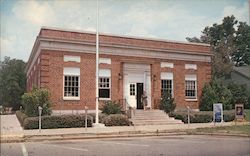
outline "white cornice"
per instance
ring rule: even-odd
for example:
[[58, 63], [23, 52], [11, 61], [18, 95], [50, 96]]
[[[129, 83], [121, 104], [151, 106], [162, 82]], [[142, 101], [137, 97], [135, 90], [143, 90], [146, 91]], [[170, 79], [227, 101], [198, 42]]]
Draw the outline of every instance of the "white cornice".
[[[149, 58], [170, 59], [178, 60], [195, 61], [211, 62], [211, 54], [208, 53], [179, 51], [174, 50], [160, 49], [150, 48], [146, 48], [134, 46], [118, 45], [114, 45], [105, 43], [101, 43], [100, 46], [100, 54], [114, 55], [123, 56], [129, 56]], [[38, 37], [35, 43], [30, 57], [26, 68], [27, 76], [31, 69], [40, 54], [41, 50], [51, 50], [75, 52], [96, 54], [95, 53], [95, 43], [93, 42], [84, 42], [69, 40], [54, 39], [41, 37]]]

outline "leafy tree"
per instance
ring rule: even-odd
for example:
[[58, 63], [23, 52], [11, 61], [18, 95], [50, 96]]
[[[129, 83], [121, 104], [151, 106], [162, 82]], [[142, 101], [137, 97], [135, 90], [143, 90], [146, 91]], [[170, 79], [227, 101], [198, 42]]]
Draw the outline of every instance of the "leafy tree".
[[24, 113], [29, 116], [38, 116], [38, 108], [40, 105], [43, 109], [42, 110], [42, 115], [50, 115], [51, 113], [51, 102], [49, 98], [49, 93], [47, 89], [40, 89], [34, 88], [31, 92], [27, 93], [24, 93], [22, 96], [22, 105], [24, 109]]
[[247, 64], [249, 65], [250, 63], [250, 26], [248, 25], [244, 22], [239, 22], [238, 29], [236, 33], [235, 41], [236, 49], [233, 53], [232, 58], [232, 59], [235, 63], [236, 66], [239, 66]]
[[204, 86], [202, 93], [201, 101], [200, 106], [200, 110], [203, 111], [212, 111], [214, 102], [215, 103], [221, 103], [223, 104], [223, 108], [226, 110], [232, 109], [232, 102], [231, 104], [232, 96], [231, 91], [224, 85], [219, 81], [216, 78], [209, 83]]
[[26, 88], [26, 81], [25, 66], [25, 62], [21, 60], [13, 59], [8, 58], [10, 57], [5, 57], [4, 61], [2, 63], [1, 61], [0, 74], [0, 105], [1, 105], [9, 107], [13, 107], [14, 111], [20, 108], [21, 100], [21, 95], [25, 92]]
[[166, 113], [170, 113], [174, 111], [176, 106], [175, 102], [174, 104], [174, 99], [172, 98], [170, 93], [166, 91], [163, 93], [163, 96], [160, 102], [160, 109], [165, 111]]
[[240, 85], [235, 83], [231, 83], [228, 85], [228, 89], [231, 91], [232, 95], [231, 104], [232, 102], [232, 106], [234, 109], [235, 104], [240, 103], [244, 104], [245, 108], [249, 107], [247, 106], [248, 104], [248, 94], [249, 94], [247, 90], [245, 85]]
[[[206, 27], [202, 32], [200, 38], [195, 37], [191, 38], [187, 37], [186, 39], [191, 42], [204, 43], [210, 44], [213, 52], [212, 63], [212, 68], [213, 76], [217, 77], [221, 77], [226, 75], [230, 73], [234, 64], [238, 66], [246, 64], [250, 64], [250, 30], [249, 26], [245, 23], [237, 21], [233, 15], [232, 16], [228, 16], [224, 18], [221, 24], [214, 24], [210, 27]], [[239, 22], [237, 31], [234, 29]]]

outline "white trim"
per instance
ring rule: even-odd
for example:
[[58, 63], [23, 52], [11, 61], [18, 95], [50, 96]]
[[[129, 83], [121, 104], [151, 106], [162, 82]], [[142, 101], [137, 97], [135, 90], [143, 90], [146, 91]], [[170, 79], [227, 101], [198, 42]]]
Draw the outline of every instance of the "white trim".
[[[101, 44], [101, 47], [100, 52], [102, 52], [102, 54], [114, 55], [127, 56], [133, 56], [140, 57], [166, 59], [195, 61], [210, 62], [211, 62], [211, 58], [212, 54], [209, 53], [189, 52], [175, 50], [161, 49], [148, 48], [128, 46], [123, 45]], [[46, 38], [42, 37], [38, 37], [36, 40], [34, 45], [29, 59], [27, 65], [26, 70], [27, 74], [29, 74], [32, 66], [34, 65], [35, 61], [39, 56], [41, 52], [41, 50], [55, 50], [72, 52], [87, 53], [95, 54], [95, 43], [89, 42], [84, 42], [68, 40], [58, 39]]]
[[172, 72], [161, 72], [161, 80], [171, 80], [172, 90], [171, 94], [173, 98], [174, 96], [174, 77]]
[[195, 74], [186, 74], [185, 76], [185, 80], [196, 81], [197, 79], [197, 75]]
[[[63, 80], [63, 89], [62, 87], [63, 95], [63, 100], [80, 100], [81, 94], [80, 96], [81, 92], [81, 87], [80, 83], [81, 84], [80, 69], [81, 68], [68, 67], [64, 67]], [[65, 79], [65, 76], [78, 76], [78, 97], [76, 97], [64, 96]], [[73, 71], [71, 70], [69, 69], [73, 69]], [[79, 72], [78, 70], [79, 68]]]
[[104, 64], [111, 64], [111, 59], [109, 58], [99, 58], [99, 64], [103, 63]]
[[195, 64], [185, 64], [185, 69], [192, 69], [197, 70], [197, 65]]
[[194, 102], [198, 101], [197, 96], [196, 99], [190, 99], [192, 98], [188, 99], [186, 97], [185, 101]]
[[64, 55], [64, 62], [70, 62], [68, 61], [79, 62], [80, 64], [81, 60], [80, 56], [66, 55]]
[[63, 96], [63, 100], [80, 100], [80, 97], [67, 97]]
[[73, 75], [80, 76], [80, 68], [78, 67], [64, 67], [63, 70], [63, 74], [66, 75]]
[[111, 77], [111, 70], [109, 69], [99, 69], [99, 77]]
[[188, 74], [186, 75], [185, 76], [185, 81], [195, 81], [195, 96], [193, 97], [187, 97], [186, 94], [186, 82], [183, 84], [185, 84], [184, 89], [185, 87], [185, 100], [188, 101], [197, 101], [198, 94], [197, 96], [198, 92], [198, 86], [197, 75], [195, 74]]
[[99, 89], [103, 89], [99, 87], [100, 80], [99, 79], [102, 78], [109, 78], [109, 87], [110, 97], [108, 98], [100, 98], [100, 94], [99, 96], [99, 100], [101, 100], [106, 101], [111, 100], [112, 94], [112, 84], [111, 73], [111, 69], [99, 69], [99, 73], [98, 82], [99, 82], [98, 85], [98, 91], [99, 93]]
[[173, 80], [173, 73], [171, 72], [161, 72], [161, 79], [164, 80], [164, 79]]
[[174, 67], [174, 64], [173, 63], [165, 62], [161, 62], [161, 68], [165, 67], [172, 68]]

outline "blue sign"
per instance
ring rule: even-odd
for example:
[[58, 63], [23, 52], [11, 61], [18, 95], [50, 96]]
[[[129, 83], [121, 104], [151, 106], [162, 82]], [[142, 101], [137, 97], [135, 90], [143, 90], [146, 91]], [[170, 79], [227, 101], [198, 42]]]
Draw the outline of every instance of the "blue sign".
[[223, 120], [223, 108], [221, 103], [216, 103], [218, 104], [213, 104], [214, 119], [214, 122], [222, 122]]

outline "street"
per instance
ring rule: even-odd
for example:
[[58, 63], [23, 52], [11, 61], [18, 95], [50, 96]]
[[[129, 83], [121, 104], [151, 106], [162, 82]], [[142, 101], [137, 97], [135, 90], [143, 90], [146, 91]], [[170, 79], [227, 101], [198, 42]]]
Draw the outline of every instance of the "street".
[[13, 143], [7, 143], [1, 144], [1, 156], [69, 156], [173, 156], [177, 156], [181, 155], [190, 156], [215, 156], [213, 155], [222, 156], [226, 155], [229, 156], [250, 156], [250, 138], [236, 137], [208, 136], [180, 135], [178, 136], [170, 136], [148, 137], [122, 138], [97, 139], [85, 140], [73, 140], [51, 141], [35, 142]]

